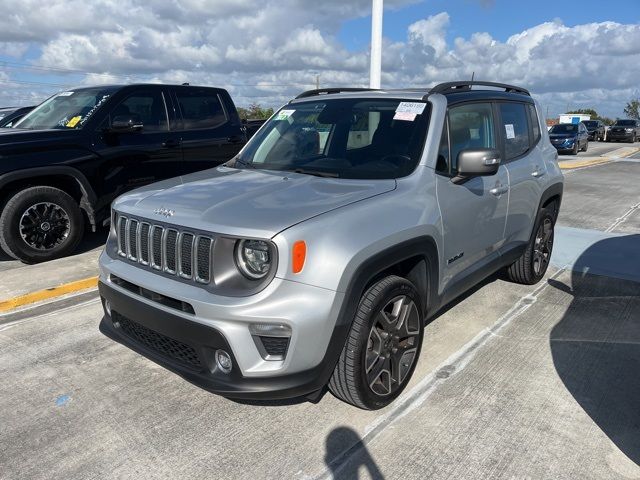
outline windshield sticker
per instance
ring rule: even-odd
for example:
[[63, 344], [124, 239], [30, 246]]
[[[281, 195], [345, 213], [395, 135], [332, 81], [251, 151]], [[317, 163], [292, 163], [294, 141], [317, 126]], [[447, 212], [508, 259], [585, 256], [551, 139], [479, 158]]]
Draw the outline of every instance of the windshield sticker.
[[515, 134], [514, 125], [512, 124], [505, 124], [506, 138], [509, 139], [515, 139]]
[[72, 118], [66, 123], [66, 127], [70, 128], [74, 128], [81, 119], [83, 117], [79, 116], [76, 116]]
[[276, 115], [275, 120], [285, 120], [289, 118], [295, 111], [296, 110], [282, 110]]
[[414, 121], [417, 115], [417, 114], [409, 112], [396, 112], [393, 118], [393, 120], [409, 121]]
[[69, 121], [68, 117], [66, 116], [59, 121], [58, 120], [57, 126], [62, 127], [64, 127]]
[[65, 91], [67, 92], [62, 92], [57, 95], [59, 96], [71, 96], [75, 93], [72, 91]]
[[110, 96], [110, 95], [106, 94], [108, 95], [103, 95], [102, 97], [80, 121], [80, 125], [82, 126], [95, 112]]
[[401, 102], [396, 109], [396, 113], [409, 113], [417, 115], [422, 114], [427, 103], [419, 102]]

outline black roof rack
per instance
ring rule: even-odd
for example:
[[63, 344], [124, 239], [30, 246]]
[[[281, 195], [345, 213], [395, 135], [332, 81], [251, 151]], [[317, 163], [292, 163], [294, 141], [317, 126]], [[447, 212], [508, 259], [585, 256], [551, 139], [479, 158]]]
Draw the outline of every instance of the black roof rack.
[[517, 93], [531, 96], [530, 92], [523, 88], [511, 85], [493, 82], [479, 81], [459, 81], [455, 82], [448, 82], [439, 84], [432, 88], [429, 93], [436, 93], [445, 94], [454, 93], [471, 90], [471, 86], [484, 86], [504, 89], [507, 93]]
[[326, 88], [310, 90], [303, 92], [295, 98], [298, 99], [310, 97], [319, 95], [340, 93], [345, 92], [373, 91], [378, 90], [379, 89], [365, 88], [343, 87], [335, 87], [333, 88]]

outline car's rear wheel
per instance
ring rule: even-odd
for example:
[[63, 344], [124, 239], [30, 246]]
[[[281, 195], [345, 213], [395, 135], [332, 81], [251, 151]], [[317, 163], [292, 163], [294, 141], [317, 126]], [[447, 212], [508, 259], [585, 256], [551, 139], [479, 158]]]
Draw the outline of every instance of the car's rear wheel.
[[582, 150], [583, 152], [587, 152], [589, 143], [588, 141], [589, 140], [585, 141], [585, 144], [583, 149]]
[[406, 386], [414, 371], [420, 351], [423, 337], [423, 323], [420, 297], [414, 285], [406, 279], [396, 276], [388, 276], [373, 284], [361, 298], [356, 315], [344, 347], [329, 383], [329, 389], [337, 398], [361, 408], [370, 410], [382, 408], [397, 398]]
[[511, 265], [506, 270], [506, 274], [508, 279], [516, 283], [531, 285], [539, 282], [544, 276], [548, 268], [553, 248], [554, 234], [554, 217], [553, 212], [547, 209], [543, 209], [540, 214], [535, 227], [534, 234], [522, 255]]
[[0, 216], [0, 245], [5, 252], [15, 258], [29, 264], [50, 260], [68, 255], [75, 249], [83, 235], [84, 222], [81, 210], [73, 198], [60, 189], [46, 186], [39, 186], [25, 189], [12, 196], [4, 207]]

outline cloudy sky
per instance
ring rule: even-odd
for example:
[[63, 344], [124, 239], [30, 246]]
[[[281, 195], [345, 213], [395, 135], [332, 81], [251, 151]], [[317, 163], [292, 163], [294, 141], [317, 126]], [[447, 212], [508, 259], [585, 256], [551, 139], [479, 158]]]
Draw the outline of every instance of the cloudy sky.
[[[322, 86], [367, 86], [371, 0], [47, 0], [23, 0], [2, 6], [9, 0], [0, 0], [0, 106], [35, 104], [58, 90], [85, 84], [154, 81], [214, 85], [228, 88], [240, 106], [256, 102], [266, 106], [278, 106], [302, 90], [314, 87], [317, 75]], [[385, 11], [382, 85], [389, 88], [427, 86], [443, 81], [471, 78], [514, 83], [531, 89], [553, 117], [567, 109], [595, 107], [602, 115], [623, 116], [623, 107], [631, 97], [640, 97], [640, 0], [529, 1], [495, 0], [385, 0]]]

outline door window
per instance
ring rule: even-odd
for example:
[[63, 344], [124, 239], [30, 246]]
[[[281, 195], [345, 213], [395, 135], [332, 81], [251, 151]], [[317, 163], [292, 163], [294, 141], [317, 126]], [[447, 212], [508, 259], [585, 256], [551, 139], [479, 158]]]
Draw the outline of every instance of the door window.
[[520, 103], [503, 103], [499, 105], [503, 126], [503, 133], [505, 141], [505, 152], [506, 160], [514, 159], [522, 155], [528, 151], [530, 147], [529, 130], [526, 108], [524, 104]]
[[143, 132], [147, 132], [168, 131], [168, 122], [167, 113], [163, 97], [160, 92], [144, 92], [140, 91], [131, 95], [114, 108], [110, 115], [111, 123], [115, 117], [122, 116], [132, 117], [136, 115], [143, 125]]
[[473, 103], [451, 108], [449, 111], [450, 149], [451, 175], [457, 174], [457, 159], [460, 152], [467, 149], [484, 148], [496, 148], [492, 107], [490, 103]]
[[187, 130], [198, 129], [214, 128], [225, 123], [227, 119], [223, 106], [217, 94], [213, 92], [188, 89], [180, 89], [176, 94], [183, 117], [183, 129]]

